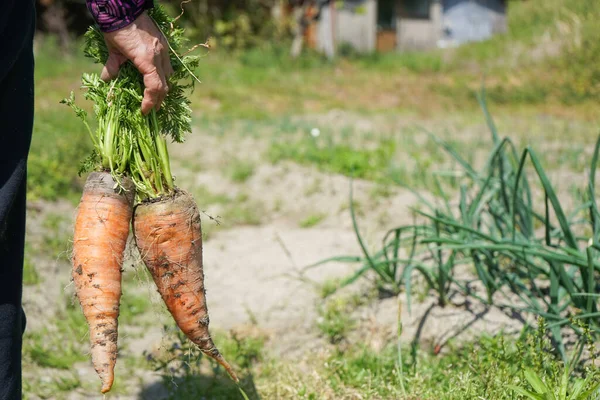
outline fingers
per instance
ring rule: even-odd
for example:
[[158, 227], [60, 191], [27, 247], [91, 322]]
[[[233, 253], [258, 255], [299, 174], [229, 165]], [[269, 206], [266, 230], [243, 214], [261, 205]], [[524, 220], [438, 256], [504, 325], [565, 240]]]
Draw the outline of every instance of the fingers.
[[121, 29], [105, 34], [106, 42], [112, 47], [110, 56], [102, 72], [102, 78], [107, 80], [117, 76], [120, 65], [127, 60], [131, 61], [143, 76], [145, 88], [141, 107], [144, 114], [148, 114], [153, 109], [158, 110], [168, 91], [168, 78], [174, 72], [170, 62], [168, 43], [152, 19], [144, 12], [131, 24]]
[[114, 52], [110, 52], [107, 61], [102, 70], [101, 75], [101, 80], [108, 81], [113, 79], [118, 76], [120, 66], [126, 61], [126, 58], [119, 54]]
[[163, 36], [161, 39], [161, 43], [163, 47], [163, 51], [162, 49], [161, 54], [162, 64], [163, 70], [167, 79], [174, 73], [174, 71], [171, 64], [169, 49], [168, 45], [165, 38]]
[[167, 79], [174, 73], [168, 54], [163, 57], [163, 70]]
[[149, 73], [144, 75], [144, 87], [145, 85], [144, 95], [141, 106], [143, 115], [147, 115], [153, 109], [159, 110], [160, 106], [168, 91], [168, 88], [162, 67], [160, 67]]
[[167, 78], [163, 67], [164, 63], [164, 47], [156, 39], [151, 62], [152, 67], [147, 71], [141, 67], [140, 70], [144, 75], [144, 87], [145, 85], [144, 95], [142, 103], [142, 113], [147, 114], [153, 109], [159, 110], [162, 103], [168, 91]]

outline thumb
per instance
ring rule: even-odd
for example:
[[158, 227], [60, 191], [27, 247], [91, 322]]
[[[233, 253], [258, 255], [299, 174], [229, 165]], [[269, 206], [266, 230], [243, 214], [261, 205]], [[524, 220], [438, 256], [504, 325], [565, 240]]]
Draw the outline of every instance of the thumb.
[[117, 77], [119, 70], [120, 66], [126, 61], [126, 58], [119, 54], [111, 52], [102, 70], [101, 75], [101, 79], [105, 81], [111, 80]]

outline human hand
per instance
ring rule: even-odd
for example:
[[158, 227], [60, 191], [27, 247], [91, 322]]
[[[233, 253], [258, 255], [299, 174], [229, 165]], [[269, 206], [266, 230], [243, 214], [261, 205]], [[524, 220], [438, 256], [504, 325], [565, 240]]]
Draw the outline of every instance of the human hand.
[[121, 65], [129, 59], [143, 76], [145, 89], [141, 107], [142, 113], [146, 115], [153, 109], [159, 110], [162, 102], [167, 94], [168, 90], [167, 79], [173, 72], [169, 56], [169, 48], [165, 38], [148, 14], [144, 12], [132, 23], [121, 29], [103, 34], [109, 50], [109, 56], [101, 74], [102, 80], [110, 80], [117, 76]]

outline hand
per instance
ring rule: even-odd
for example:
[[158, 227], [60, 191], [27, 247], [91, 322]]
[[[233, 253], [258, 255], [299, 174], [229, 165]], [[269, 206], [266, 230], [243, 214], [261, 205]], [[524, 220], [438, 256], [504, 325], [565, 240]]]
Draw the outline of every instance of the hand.
[[153, 109], [159, 110], [162, 102], [168, 91], [167, 79], [173, 72], [169, 56], [169, 48], [165, 38], [148, 14], [144, 12], [132, 24], [113, 32], [105, 33], [104, 37], [109, 50], [109, 56], [101, 74], [101, 78], [106, 81], [115, 78], [118, 74], [120, 65], [130, 59], [143, 76], [145, 89], [141, 107], [142, 113], [146, 115]]

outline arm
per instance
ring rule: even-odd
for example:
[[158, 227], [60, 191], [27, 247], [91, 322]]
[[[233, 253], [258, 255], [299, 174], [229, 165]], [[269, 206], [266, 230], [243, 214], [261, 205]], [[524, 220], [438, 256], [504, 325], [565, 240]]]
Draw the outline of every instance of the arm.
[[153, 7], [153, 0], [86, 0], [87, 7], [102, 32], [112, 32], [125, 27], [130, 24], [143, 13], [143, 11]]
[[168, 91], [167, 79], [173, 72], [170, 62], [168, 45], [165, 38], [145, 11], [153, 6], [152, 0], [86, 0], [88, 8], [104, 35], [109, 51], [109, 56], [101, 74], [102, 79], [107, 80], [115, 78], [118, 74], [119, 68], [123, 63], [129, 60], [133, 63], [143, 76], [145, 88], [141, 107], [144, 114], [148, 114], [153, 108], [158, 110]]

